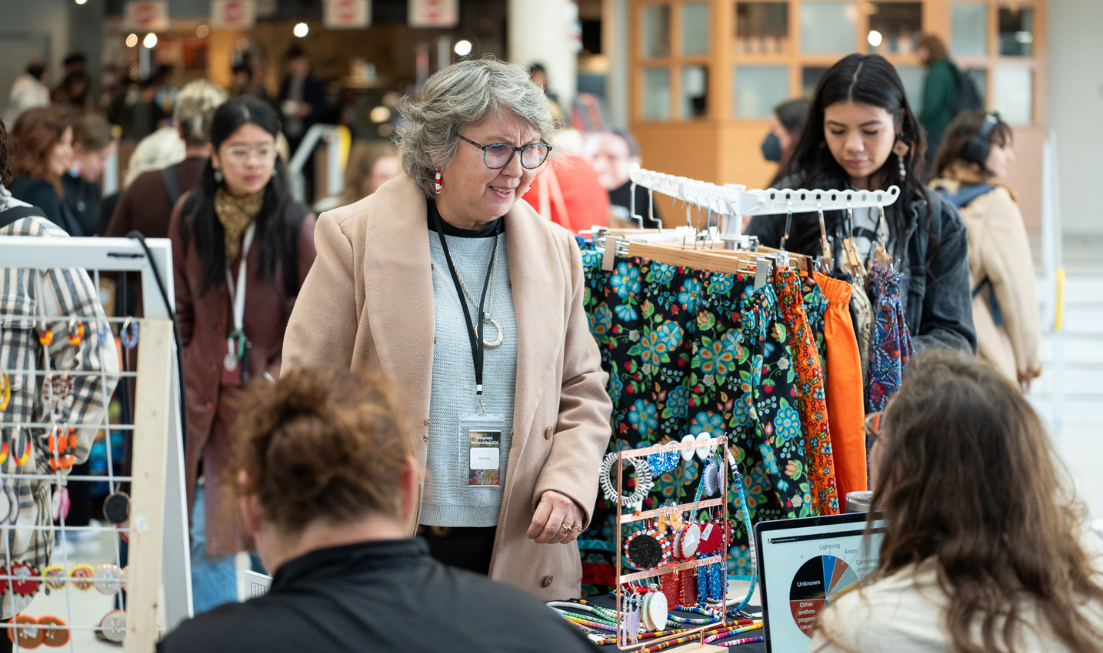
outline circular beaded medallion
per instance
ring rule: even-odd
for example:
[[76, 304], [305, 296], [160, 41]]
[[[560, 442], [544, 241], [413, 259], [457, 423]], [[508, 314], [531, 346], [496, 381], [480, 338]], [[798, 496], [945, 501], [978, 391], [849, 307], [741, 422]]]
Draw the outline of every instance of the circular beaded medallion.
[[638, 568], [644, 570], [657, 568], [669, 560], [671, 553], [669, 541], [661, 537], [655, 529], [649, 529], [634, 534], [627, 539], [625, 546], [625, 553], [629, 561]]
[[[650, 466], [645, 459], [627, 458], [624, 465], [633, 467], [636, 473], [635, 490], [631, 495], [624, 497], [624, 503], [631, 506], [640, 506], [653, 486], [653, 474]], [[613, 452], [606, 455], [603, 461], [601, 469], [601, 485], [605, 499], [612, 503], [618, 503], [621, 498], [615, 487], [610, 475], [615, 466], [618, 454]]]
[[666, 596], [660, 592], [653, 592], [649, 595], [651, 599], [646, 609], [648, 619], [652, 624], [652, 630], [657, 631], [665, 630], [668, 619], [668, 602]]
[[60, 565], [50, 565], [45, 568], [42, 574], [45, 578], [44, 583], [48, 589], [60, 590], [64, 588], [66, 581], [66, 571], [64, 566]]
[[20, 614], [14, 617], [15, 627], [8, 629], [8, 638], [17, 643], [18, 647], [29, 649], [37, 647], [43, 643], [44, 639], [44, 630], [40, 628], [38, 620], [34, 617], [28, 615]]
[[94, 586], [94, 581], [92, 580], [95, 574], [95, 568], [88, 564], [78, 564], [69, 569], [68, 575], [74, 587], [82, 591], [90, 591]]
[[44, 636], [43, 645], [50, 647], [62, 647], [69, 643], [70, 637], [70, 632], [66, 623], [61, 619], [55, 616], [48, 615], [37, 618]]
[[125, 612], [118, 610], [113, 610], [105, 615], [101, 620], [99, 626], [104, 637], [109, 641], [116, 643], [124, 642], [126, 630], [126, 623]]
[[16, 594], [23, 596], [32, 596], [36, 593], [40, 583], [37, 572], [30, 564], [19, 562], [13, 564], [10, 569], [12, 578], [12, 588]]
[[114, 595], [122, 586], [122, 578], [121, 571], [118, 566], [111, 564], [103, 564], [96, 567], [94, 573], [93, 578], [96, 590], [102, 594], [107, 595]]

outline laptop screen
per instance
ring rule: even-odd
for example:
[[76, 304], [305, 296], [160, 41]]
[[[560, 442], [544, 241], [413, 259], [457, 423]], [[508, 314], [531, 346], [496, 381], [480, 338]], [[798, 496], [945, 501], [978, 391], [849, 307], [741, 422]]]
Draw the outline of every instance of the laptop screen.
[[808, 650], [814, 622], [820, 611], [848, 591], [856, 588], [862, 579], [876, 568], [885, 522], [876, 519], [869, 541], [865, 541], [867, 513], [854, 513], [834, 516], [764, 522], [756, 524], [755, 531], [767, 650], [771, 653], [803, 653]]

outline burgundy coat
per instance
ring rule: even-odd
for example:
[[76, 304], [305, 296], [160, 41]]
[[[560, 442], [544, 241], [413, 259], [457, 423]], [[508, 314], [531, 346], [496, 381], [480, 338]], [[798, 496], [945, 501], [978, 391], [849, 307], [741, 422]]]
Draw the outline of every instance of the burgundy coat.
[[[206, 542], [209, 555], [224, 555], [252, 549], [252, 540], [244, 535], [235, 506], [224, 506], [223, 475], [234, 447], [233, 428], [243, 394], [241, 388], [222, 385], [222, 363], [227, 350], [227, 336], [233, 329], [230, 297], [225, 281], [201, 295], [203, 273], [199, 256], [192, 241], [186, 245], [181, 235], [182, 208], [187, 199], [186, 193], [173, 210], [169, 227], [174, 272], [176, 311], [182, 339], [186, 389], [187, 439], [185, 447], [185, 475], [189, 515], [194, 502], [199, 465], [202, 458], [205, 488]], [[248, 254], [244, 330], [252, 345], [249, 364], [250, 379], [262, 378], [266, 370], [274, 379], [279, 377], [284, 335], [294, 301], [284, 290], [283, 273], [278, 267], [273, 282], [260, 278], [258, 248], [254, 246]], [[316, 256], [314, 241], [315, 217], [311, 212], [303, 219], [298, 242], [298, 282], [301, 286]], [[240, 253], [230, 265], [235, 274], [241, 259]]]

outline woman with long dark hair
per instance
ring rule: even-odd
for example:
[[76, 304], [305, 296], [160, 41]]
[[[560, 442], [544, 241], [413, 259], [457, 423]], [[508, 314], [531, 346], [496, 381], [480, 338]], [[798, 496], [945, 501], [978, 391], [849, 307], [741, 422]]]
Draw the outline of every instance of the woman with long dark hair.
[[275, 152], [279, 121], [270, 106], [252, 97], [238, 97], [221, 104], [211, 120], [212, 153], [201, 174], [198, 186], [178, 201], [168, 231], [172, 241], [177, 315], [183, 340], [188, 428], [185, 457], [187, 492], [192, 512], [192, 572], [195, 613], [203, 612], [219, 604], [238, 600], [233, 553], [254, 548], [235, 516], [221, 510], [223, 490], [220, 478], [234, 447], [233, 424], [241, 406], [243, 387], [250, 379], [279, 377], [284, 333], [295, 299], [315, 257], [313, 214], [290, 198], [283, 165]]
[[[884, 190], [898, 185], [902, 196], [884, 209], [888, 233], [883, 235], [876, 209], [854, 209], [850, 233], [846, 233], [844, 212], [826, 212], [827, 235], [832, 238], [837, 262], [843, 238], [851, 237], [864, 262], [871, 257], [874, 245], [885, 235], [891, 257], [901, 266], [904, 277], [900, 296], [914, 347], [937, 346], [974, 351], [976, 344], [972, 320], [965, 226], [955, 208], [924, 188], [925, 137], [908, 102], [903, 84], [894, 67], [880, 55], [851, 54], [838, 62], [821, 78], [811, 101], [808, 120], [778, 188]], [[809, 255], [822, 255], [820, 223], [816, 214], [795, 215], [786, 245], [788, 250]], [[764, 245], [778, 248], [783, 238], [786, 216], [758, 216], [752, 219], [746, 233], [757, 236]]]
[[870, 459], [875, 502], [886, 523], [877, 567], [860, 590], [844, 596], [820, 613], [809, 652], [895, 652], [1099, 652], [1103, 637], [1103, 541], [1085, 528], [1086, 510], [1075, 501], [1066, 477], [1061, 473], [1044, 426], [1017, 386], [993, 367], [959, 352], [923, 351], [911, 360], [902, 386], [885, 411]]

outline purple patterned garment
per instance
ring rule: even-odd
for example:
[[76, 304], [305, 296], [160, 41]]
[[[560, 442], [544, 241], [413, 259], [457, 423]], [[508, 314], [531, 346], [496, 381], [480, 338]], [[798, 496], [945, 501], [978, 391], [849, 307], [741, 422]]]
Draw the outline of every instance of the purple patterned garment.
[[874, 316], [874, 331], [870, 352], [866, 393], [866, 414], [883, 410], [890, 399], [900, 388], [904, 368], [914, 353], [900, 298], [900, 291], [903, 279], [902, 274], [874, 265], [870, 270], [868, 284]]

